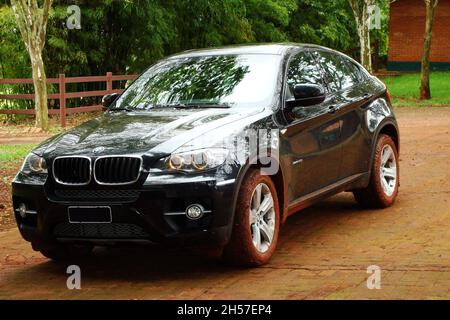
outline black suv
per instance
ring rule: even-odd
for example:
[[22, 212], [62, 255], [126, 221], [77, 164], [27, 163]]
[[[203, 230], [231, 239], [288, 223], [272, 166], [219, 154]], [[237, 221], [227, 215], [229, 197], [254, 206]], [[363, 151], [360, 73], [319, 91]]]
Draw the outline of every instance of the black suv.
[[269, 260], [275, 249], [281, 226], [288, 216], [324, 198], [343, 191], [352, 191], [360, 206], [384, 208], [391, 205], [397, 196], [399, 181], [399, 135], [388, 92], [384, 84], [352, 59], [338, 52], [318, 46], [295, 44], [271, 44], [231, 47], [184, 52], [163, 60], [148, 69], [121, 94], [110, 94], [102, 99], [107, 110], [103, 115], [44, 142], [29, 154], [13, 182], [12, 191], [15, 217], [22, 236], [46, 256], [53, 259], [65, 259], [90, 254], [94, 245], [146, 242], [197, 244], [213, 244], [223, 249], [224, 260], [241, 265], [261, 265]]

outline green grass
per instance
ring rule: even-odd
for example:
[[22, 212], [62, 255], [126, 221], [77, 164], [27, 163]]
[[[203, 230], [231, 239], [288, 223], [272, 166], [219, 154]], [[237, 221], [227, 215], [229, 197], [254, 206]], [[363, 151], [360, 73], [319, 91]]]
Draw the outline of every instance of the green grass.
[[11, 162], [21, 160], [31, 151], [34, 146], [35, 148], [35, 144], [22, 144], [18, 145], [0, 145], [0, 165], [4, 165], [4, 163], [9, 162]]
[[432, 99], [430, 100], [420, 100], [420, 73], [408, 74], [404, 74], [399, 76], [387, 77], [382, 79], [387, 86], [390, 92], [394, 106], [431, 106], [450, 105], [450, 72], [432, 72], [430, 76], [430, 83]]

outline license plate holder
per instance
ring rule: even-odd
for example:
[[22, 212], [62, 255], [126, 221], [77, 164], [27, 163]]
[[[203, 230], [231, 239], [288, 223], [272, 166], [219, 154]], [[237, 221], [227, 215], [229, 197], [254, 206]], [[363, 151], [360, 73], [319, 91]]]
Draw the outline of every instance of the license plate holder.
[[68, 209], [68, 218], [70, 223], [112, 223], [112, 212], [110, 206], [69, 206]]

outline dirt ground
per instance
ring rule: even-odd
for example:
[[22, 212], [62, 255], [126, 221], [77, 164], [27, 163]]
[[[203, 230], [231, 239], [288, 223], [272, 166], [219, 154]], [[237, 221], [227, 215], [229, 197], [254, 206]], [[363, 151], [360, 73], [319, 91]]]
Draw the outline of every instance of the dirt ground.
[[[118, 299], [324, 299], [431, 299], [450, 299], [450, 108], [402, 108], [396, 110], [401, 130], [401, 186], [398, 200], [393, 207], [383, 210], [360, 210], [349, 193], [339, 194], [290, 218], [282, 229], [278, 248], [269, 265], [254, 269], [239, 269], [223, 266], [217, 260], [205, 258], [203, 254], [177, 248], [147, 247], [96, 249], [91, 260], [78, 263], [81, 269], [81, 290], [67, 290], [67, 265], [53, 263], [32, 250], [29, 244], [22, 240], [15, 227], [0, 231], [0, 299]], [[367, 269], [371, 264], [381, 268], [381, 289], [368, 290], [366, 283], [369, 275]]]
[[19, 162], [12, 162], [4, 166], [0, 166], [0, 232], [6, 230], [15, 226], [15, 221], [13, 215], [11, 214], [12, 210], [11, 196], [10, 194], [11, 182], [20, 167], [21, 163]]

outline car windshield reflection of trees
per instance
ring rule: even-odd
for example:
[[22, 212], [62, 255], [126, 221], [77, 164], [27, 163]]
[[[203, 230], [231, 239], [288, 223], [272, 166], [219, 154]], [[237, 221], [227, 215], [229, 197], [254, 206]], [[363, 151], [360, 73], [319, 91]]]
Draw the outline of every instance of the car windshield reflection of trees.
[[208, 57], [188, 58], [171, 60], [150, 70], [134, 83], [119, 100], [116, 108], [127, 110], [145, 110], [164, 107], [186, 108], [230, 107], [230, 103], [223, 102], [224, 97], [229, 96], [250, 70], [249, 66], [241, 64], [237, 56], [206, 56]]

